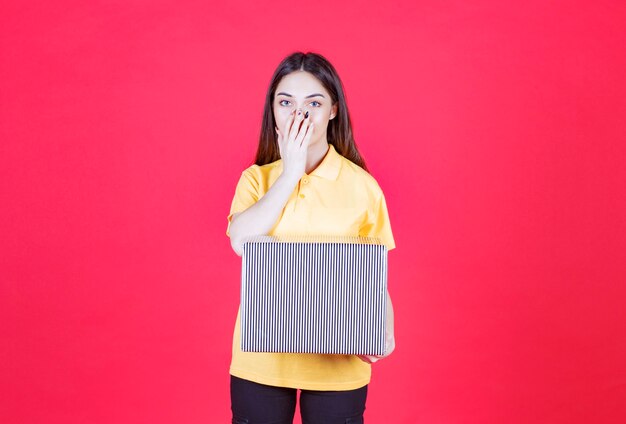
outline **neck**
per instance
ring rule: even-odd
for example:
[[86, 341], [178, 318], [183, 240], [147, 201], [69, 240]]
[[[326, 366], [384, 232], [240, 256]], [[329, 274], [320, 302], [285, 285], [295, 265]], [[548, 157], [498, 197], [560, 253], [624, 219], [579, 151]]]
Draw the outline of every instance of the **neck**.
[[322, 161], [329, 149], [329, 145], [326, 140], [322, 140], [324, 141], [317, 144], [308, 148], [307, 155], [307, 160], [305, 172], [306, 174], [310, 174]]

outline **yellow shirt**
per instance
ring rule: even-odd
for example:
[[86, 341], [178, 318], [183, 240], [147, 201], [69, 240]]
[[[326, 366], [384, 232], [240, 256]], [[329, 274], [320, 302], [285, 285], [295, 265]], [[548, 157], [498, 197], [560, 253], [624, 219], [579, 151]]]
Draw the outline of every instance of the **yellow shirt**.
[[[379, 237], [389, 250], [395, 247], [384, 196], [382, 191], [375, 179], [363, 169], [338, 153], [330, 143], [328, 152], [316, 169], [309, 174], [304, 174], [291, 195], [274, 227], [270, 230], [269, 235], [326, 235]], [[297, 353], [274, 353], [242, 352], [240, 344], [240, 313], [238, 313], [234, 329], [230, 375], [268, 385], [314, 390], [353, 390], [369, 383], [371, 375], [371, 366], [354, 355], [344, 355]], [[244, 211], [260, 199], [282, 173], [282, 159], [262, 166], [253, 165], [243, 171], [236, 188], [230, 211], [226, 233], [230, 237], [229, 228], [233, 214]]]

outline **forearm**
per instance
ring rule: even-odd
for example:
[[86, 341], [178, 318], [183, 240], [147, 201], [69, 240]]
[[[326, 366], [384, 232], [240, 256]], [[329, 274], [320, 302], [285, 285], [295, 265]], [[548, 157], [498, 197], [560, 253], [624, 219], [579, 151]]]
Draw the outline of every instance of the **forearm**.
[[236, 254], [241, 256], [243, 241], [247, 236], [262, 235], [267, 234], [275, 224], [296, 185], [299, 180], [286, 174], [282, 174], [262, 197], [253, 205], [244, 211], [233, 216], [229, 230], [231, 245]]

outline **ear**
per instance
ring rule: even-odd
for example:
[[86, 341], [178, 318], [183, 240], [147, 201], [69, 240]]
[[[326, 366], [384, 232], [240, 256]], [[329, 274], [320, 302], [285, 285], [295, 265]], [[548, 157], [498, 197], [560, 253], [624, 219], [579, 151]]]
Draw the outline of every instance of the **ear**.
[[332, 120], [337, 114], [338, 106], [336, 102], [331, 108], [331, 111], [330, 118], [328, 119]]

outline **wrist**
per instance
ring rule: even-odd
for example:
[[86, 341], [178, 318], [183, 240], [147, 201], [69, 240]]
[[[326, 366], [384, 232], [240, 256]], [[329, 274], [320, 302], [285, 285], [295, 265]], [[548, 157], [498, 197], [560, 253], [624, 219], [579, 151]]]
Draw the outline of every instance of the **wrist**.
[[295, 186], [298, 182], [302, 176], [302, 174], [299, 174], [294, 172], [288, 171], [283, 171], [279, 178], [285, 181], [290, 185], [291, 185]]

